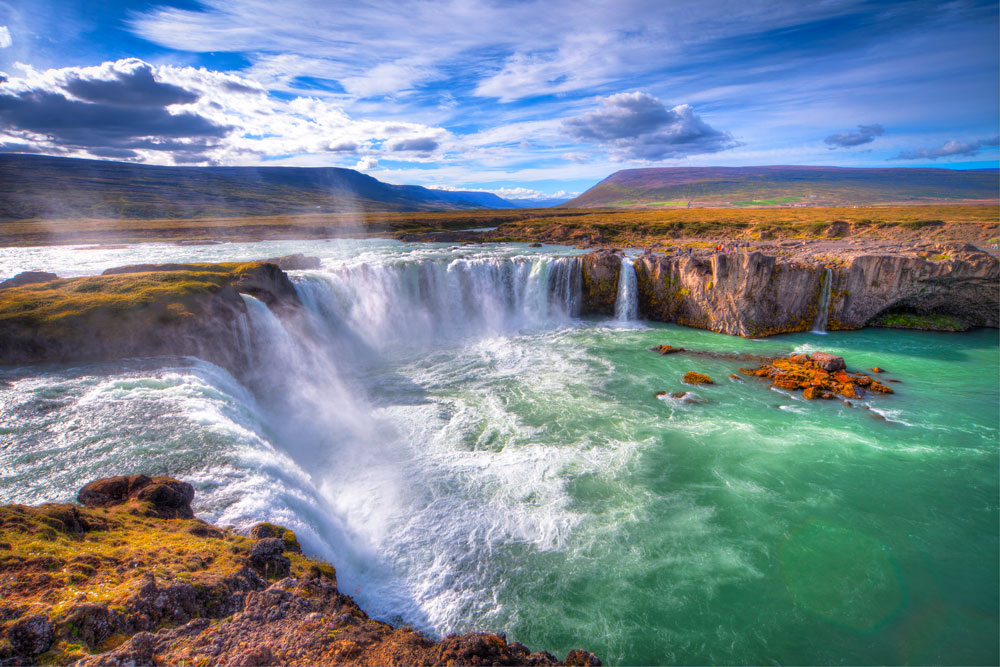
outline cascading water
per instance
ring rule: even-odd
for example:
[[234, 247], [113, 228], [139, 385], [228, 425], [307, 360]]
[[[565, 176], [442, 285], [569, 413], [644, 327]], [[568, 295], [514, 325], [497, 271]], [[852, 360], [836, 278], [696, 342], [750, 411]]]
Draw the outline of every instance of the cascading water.
[[346, 266], [334, 272], [308, 274], [297, 279], [296, 288], [302, 301], [314, 314], [335, 345], [346, 346], [364, 356], [382, 356], [393, 351], [423, 349], [442, 342], [542, 329], [563, 324], [580, 312], [582, 281], [580, 262], [575, 257], [554, 258], [550, 257], [518, 258], [473, 257], [441, 261], [403, 261]]
[[638, 300], [637, 277], [632, 259], [623, 256], [620, 269], [615, 307], [615, 318], [620, 321], [632, 321], [638, 319]]
[[828, 267], [824, 269], [820, 298], [812, 329], [812, 333], [826, 333], [829, 305], [832, 287], [832, 270]]

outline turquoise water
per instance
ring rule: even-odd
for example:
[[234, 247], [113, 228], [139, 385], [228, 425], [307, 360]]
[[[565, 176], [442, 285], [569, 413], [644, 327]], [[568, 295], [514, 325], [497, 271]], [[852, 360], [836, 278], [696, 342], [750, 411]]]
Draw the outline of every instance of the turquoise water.
[[[435, 634], [484, 628], [556, 654], [584, 646], [610, 664], [995, 664], [998, 660], [998, 454], [1000, 367], [996, 330], [948, 334], [883, 330], [791, 335], [756, 342], [676, 326], [579, 319], [532, 296], [557, 264], [521, 247], [459, 248], [376, 242], [331, 248], [322, 271], [294, 275], [329, 337], [303, 344], [251, 300], [251, 328], [281, 357], [259, 359], [264, 385], [190, 358], [0, 369], [0, 503], [63, 500], [95, 475], [165, 471], [196, 484], [196, 511], [205, 519], [243, 527], [267, 518], [296, 529], [306, 549], [335, 563], [342, 589], [376, 617], [415, 625]], [[870, 411], [833, 401], [808, 402], [754, 378], [730, 381], [740, 362], [698, 356], [653, 354], [648, 348], [663, 343], [704, 351], [774, 354], [821, 349], [843, 355], [852, 371], [883, 366], [897, 394], [856, 402]], [[427, 281], [452, 285], [458, 273], [477, 289], [511, 287], [503, 304], [482, 296], [465, 320], [454, 319], [446, 287], [441, 304], [412, 305]], [[680, 378], [689, 369], [709, 374], [717, 384], [692, 390], [702, 403], [656, 398], [656, 392], [687, 390]], [[201, 248], [203, 260], [274, 255], [274, 243]], [[145, 245], [131, 253], [176, 259], [189, 250]], [[283, 244], [282, 251], [315, 250], [320, 244]], [[92, 267], [115, 261], [95, 254], [82, 263]], [[421, 278], [416, 262], [439, 262]], [[363, 271], [348, 264], [363, 255]]]

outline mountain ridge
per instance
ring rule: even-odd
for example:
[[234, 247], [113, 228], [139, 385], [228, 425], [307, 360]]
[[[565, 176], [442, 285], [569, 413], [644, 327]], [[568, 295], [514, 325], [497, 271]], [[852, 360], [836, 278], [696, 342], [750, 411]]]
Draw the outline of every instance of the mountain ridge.
[[679, 167], [628, 169], [615, 172], [577, 197], [559, 206], [568, 208], [611, 207], [673, 207], [694, 205], [737, 206], [824, 206], [996, 199], [999, 181], [997, 169], [958, 170], [904, 167], [870, 168], [781, 165], [765, 165], [749, 167]]
[[214, 167], [166, 166], [24, 154], [0, 154], [0, 220], [20, 220], [36, 218], [187, 218], [377, 211], [422, 211], [515, 208], [521, 207], [491, 193], [433, 190], [422, 186], [389, 184], [352, 169], [332, 167]]

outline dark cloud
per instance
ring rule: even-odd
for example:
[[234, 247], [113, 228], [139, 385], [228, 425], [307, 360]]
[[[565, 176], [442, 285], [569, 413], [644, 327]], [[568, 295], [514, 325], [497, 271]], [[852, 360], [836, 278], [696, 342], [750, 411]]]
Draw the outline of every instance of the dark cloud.
[[265, 91], [261, 89], [246, 85], [233, 81], [226, 81], [222, 84], [222, 88], [231, 92], [256, 95], [266, 95]]
[[337, 152], [352, 153], [357, 152], [359, 146], [356, 142], [350, 141], [344, 141], [342, 142], [330, 144], [327, 149], [332, 152]]
[[885, 131], [883, 127], [879, 124], [874, 124], [870, 125], [858, 125], [858, 130], [854, 132], [842, 132], [828, 136], [823, 141], [835, 148], [840, 147], [851, 147], [865, 144], [873, 142], [877, 136], [883, 135]]
[[158, 107], [195, 102], [199, 96], [178, 86], [156, 81], [151, 66], [145, 63], [137, 64], [128, 63], [124, 69], [114, 70], [112, 79], [85, 78], [80, 72], [71, 74], [64, 87], [65, 91], [80, 99], [89, 102], [119, 106]]
[[598, 110], [563, 122], [564, 128], [574, 138], [603, 145], [608, 148], [612, 158], [655, 161], [688, 155], [722, 151], [739, 145], [730, 134], [714, 129], [695, 114], [689, 105], [681, 105], [669, 110], [659, 99], [645, 93], [621, 93], [602, 99]]
[[97, 157], [119, 159], [129, 159], [138, 157], [138, 154], [134, 150], [119, 148], [90, 148], [86, 151], [91, 155]]
[[431, 138], [427, 137], [419, 137], [421, 138], [399, 139], [389, 142], [387, 146], [388, 150], [395, 152], [409, 151], [410, 152], [430, 152], [438, 148], [438, 142]]
[[987, 139], [982, 139], [972, 142], [953, 140], [947, 142], [941, 146], [934, 148], [920, 148], [910, 151], [904, 151], [890, 159], [901, 160], [913, 160], [924, 159], [935, 160], [939, 158], [953, 156], [970, 156], [975, 155], [984, 147], [1000, 145], [1000, 135]]
[[176, 159], [199, 155], [217, 144], [232, 128], [220, 125], [193, 112], [170, 113], [167, 106], [195, 101], [199, 96], [178, 86], [157, 82], [148, 64], [125, 61], [122, 68], [114, 71], [114, 79], [87, 77], [80, 71], [71, 72], [63, 87], [51, 86], [4, 94], [0, 88], [0, 130], [45, 137], [47, 143], [71, 150], [84, 150], [96, 157], [121, 158], [138, 158], [137, 150], [171, 151]]

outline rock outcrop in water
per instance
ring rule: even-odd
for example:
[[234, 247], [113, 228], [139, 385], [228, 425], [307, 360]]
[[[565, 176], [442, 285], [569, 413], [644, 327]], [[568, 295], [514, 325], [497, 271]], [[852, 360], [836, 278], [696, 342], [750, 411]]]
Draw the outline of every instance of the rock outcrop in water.
[[49, 281], [0, 290], [0, 363], [6, 364], [177, 355], [192, 355], [236, 371], [246, 362], [240, 338], [239, 319], [248, 312], [240, 293], [255, 296], [277, 312], [292, 313], [300, 303], [289, 277], [274, 264], [254, 262], [250, 263], [137, 265], [108, 269], [102, 276]]
[[865, 393], [892, 394], [893, 390], [863, 373], [848, 373], [843, 357], [821, 352], [810, 355], [801, 354], [774, 359], [756, 369], [739, 369], [743, 373], [769, 379], [775, 387], [793, 391], [803, 389], [803, 397], [807, 399], [832, 399], [839, 396], [849, 399], [861, 398]]
[[[94, 481], [79, 492], [87, 507], [65, 504], [0, 506], [0, 667], [30, 664], [125, 665], [201, 664], [222, 665], [601, 665], [595, 655], [577, 648], [560, 661], [546, 651], [533, 653], [517, 642], [508, 642], [503, 634], [475, 632], [435, 640], [409, 627], [396, 627], [369, 617], [351, 598], [339, 592], [334, 568], [288, 548], [288, 530], [275, 526], [251, 531], [251, 538], [191, 518], [191, 486], [176, 480], [138, 475]], [[179, 491], [182, 502], [172, 495], [154, 490]], [[272, 527], [282, 536], [270, 536]]]
[[[997, 327], [1000, 316], [1000, 266], [997, 259], [970, 246], [952, 246], [933, 259], [915, 255], [846, 253], [841, 257], [818, 257], [750, 252], [659, 255], [646, 254], [636, 259], [640, 317], [747, 337], [759, 337], [812, 329], [822, 297], [824, 272], [829, 268], [831, 280], [826, 322], [829, 330], [862, 328], [886, 313], [898, 311], [945, 314], [976, 326]], [[612, 272], [617, 276], [618, 263], [609, 252], [589, 254], [583, 261], [584, 313], [607, 314], [606, 305], [615, 293], [615, 282], [608, 279]]]

